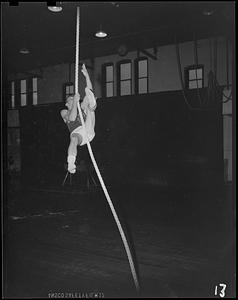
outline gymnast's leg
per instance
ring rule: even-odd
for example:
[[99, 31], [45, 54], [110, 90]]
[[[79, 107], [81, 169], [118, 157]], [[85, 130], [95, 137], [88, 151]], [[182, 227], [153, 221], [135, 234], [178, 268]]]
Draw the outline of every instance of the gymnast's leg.
[[77, 155], [77, 146], [81, 144], [83, 139], [81, 135], [77, 133], [72, 133], [70, 136], [70, 143], [68, 149], [68, 155], [67, 159], [68, 165], [68, 171], [71, 173], [75, 173], [76, 171], [76, 167], [75, 163]]
[[94, 137], [95, 133], [94, 129], [95, 127], [95, 112], [90, 110], [88, 110], [86, 117], [85, 123], [85, 127], [88, 135], [90, 137], [88, 138], [93, 137]]
[[85, 88], [86, 96], [85, 96], [81, 105], [82, 108], [86, 113], [85, 127], [90, 140], [90, 137], [94, 137], [95, 135], [95, 130], [94, 132], [95, 124], [95, 112], [97, 105], [96, 100], [92, 91], [91, 91], [87, 88]]

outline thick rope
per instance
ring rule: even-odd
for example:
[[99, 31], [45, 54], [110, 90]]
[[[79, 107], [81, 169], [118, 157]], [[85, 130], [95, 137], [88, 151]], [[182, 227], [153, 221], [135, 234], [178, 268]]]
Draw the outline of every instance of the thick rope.
[[227, 37], [226, 39], [226, 81], [227, 89], [229, 89], [229, 42]]
[[[89, 142], [87, 134], [86, 134], [86, 138], [88, 150], [93, 164], [103, 190], [106, 198], [111, 209], [113, 216], [115, 220], [122, 239], [126, 252], [129, 262], [132, 274], [137, 291], [139, 291], [140, 288], [135, 268], [133, 260], [129, 246], [125, 235], [118, 217], [105, 185], [101, 175], [92, 151], [91, 146]], [[76, 47], [75, 80], [75, 93], [78, 93], [78, 76], [79, 54], [79, 22], [80, 12], [79, 7], [77, 7], [76, 40]], [[83, 129], [86, 132], [86, 129], [80, 106], [78, 101], [78, 109]]]
[[[80, 25], [79, 23], [80, 9], [81, 8], [77, 7], [77, 12], [76, 29], [76, 44], [75, 61], [75, 94], [78, 94], [78, 88], [79, 84], [78, 80], [79, 68], [79, 35]], [[81, 110], [80, 108], [79, 113]]]

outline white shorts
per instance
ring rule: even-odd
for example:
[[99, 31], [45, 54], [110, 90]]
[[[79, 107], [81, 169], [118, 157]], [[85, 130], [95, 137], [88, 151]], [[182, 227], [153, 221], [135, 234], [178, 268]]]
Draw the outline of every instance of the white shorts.
[[88, 141], [91, 142], [95, 136], [95, 134], [94, 130], [90, 130], [92, 131], [87, 133], [86, 132], [83, 127], [84, 126], [80, 126], [78, 127], [72, 131], [71, 136], [73, 133], [80, 134], [82, 137], [82, 143], [79, 145], [81, 146], [85, 145], [87, 143], [87, 139], [88, 137]]

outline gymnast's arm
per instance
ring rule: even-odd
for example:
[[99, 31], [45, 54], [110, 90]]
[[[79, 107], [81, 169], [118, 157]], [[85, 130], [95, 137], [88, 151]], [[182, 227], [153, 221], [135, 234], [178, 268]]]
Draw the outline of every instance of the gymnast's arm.
[[65, 122], [70, 121], [75, 121], [75, 120], [77, 116], [77, 105], [80, 99], [80, 95], [79, 94], [75, 94], [73, 100], [71, 108], [68, 110], [63, 110], [61, 111], [61, 115], [63, 119]]
[[61, 116], [63, 119], [65, 123], [67, 120], [68, 110], [64, 109], [60, 111]]
[[92, 84], [87, 70], [85, 66], [85, 64], [83, 64], [82, 68], [82, 72], [85, 77], [86, 81], [87, 88], [90, 88], [88, 89], [93, 90]]

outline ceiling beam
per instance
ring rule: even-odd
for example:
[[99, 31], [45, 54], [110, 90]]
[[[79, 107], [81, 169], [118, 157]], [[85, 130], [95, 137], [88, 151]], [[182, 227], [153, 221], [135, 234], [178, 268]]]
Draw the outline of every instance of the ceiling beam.
[[152, 48], [154, 49], [154, 55], [149, 52], [148, 51], [144, 49], [140, 49], [140, 47], [137, 51], [137, 55], [138, 57], [140, 56], [140, 52], [141, 52], [145, 55], [153, 59], [153, 60], [157, 60], [157, 47]]

